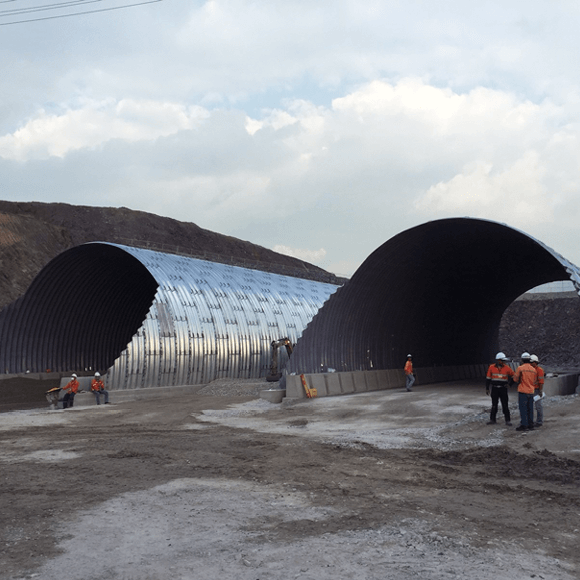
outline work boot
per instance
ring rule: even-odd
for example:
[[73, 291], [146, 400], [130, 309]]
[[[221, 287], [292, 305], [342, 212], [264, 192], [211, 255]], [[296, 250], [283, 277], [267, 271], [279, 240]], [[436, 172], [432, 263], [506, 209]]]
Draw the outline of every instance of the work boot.
[[510, 420], [506, 420], [505, 422], [506, 426], [512, 426], [512, 424]]
[[491, 420], [486, 423], [488, 425], [496, 424], [496, 420]]
[[519, 426], [514, 430], [519, 431], [524, 431], [528, 430], [528, 427], [526, 426], [521, 425]]

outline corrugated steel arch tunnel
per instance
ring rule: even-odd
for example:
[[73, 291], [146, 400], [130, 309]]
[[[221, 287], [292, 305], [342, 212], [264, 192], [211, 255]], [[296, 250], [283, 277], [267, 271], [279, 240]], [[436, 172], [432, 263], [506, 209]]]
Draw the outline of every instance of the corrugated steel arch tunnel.
[[5, 372], [78, 371], [107, 371], [108, 388], [122, 389], [206, 383], [220, 377], [251, 378], [265, 376], [270, 370], [271, 342], [287, 336], [294, 344], [308, 323], [326, 300], [337, 289], [335, 285], [138, 248], [95, 242], [67, 250], [51, 261], [37, 276], [23, 297], [0, 312], [0, 366]]
[[0, 318], [0, 361], [5, 372], [42, 371], [63, 371], [89, 369], [108, 369], [125, 347], [144, 319], [153, 301], [158, 285], [155, 279], [139, 261], [121, 248], [112, 245], [95, 243], [74, 247], [57, 256], [39, 273], [23, 297], [4, 309]]
[[521, 294], [541, 284], [559, 280], [573, 280], [576, 290], [580, 290], [579, 269], [545, 245], [524, 233], [499, 223], [469, 218], [455, 218], [429, 222], [408, 230], [392, 238], [372, 253], [348, 282], [335, 293], [317, 314], [305, 330], [291, 357], [287, 372], [306, 373], [325, 372], [327, 368], [344, 371], [402, 368], [407, 354], [412, 352], [416, 367], [481, 364], [490, 361], [498, 348], [499, 325], [505, 309]]

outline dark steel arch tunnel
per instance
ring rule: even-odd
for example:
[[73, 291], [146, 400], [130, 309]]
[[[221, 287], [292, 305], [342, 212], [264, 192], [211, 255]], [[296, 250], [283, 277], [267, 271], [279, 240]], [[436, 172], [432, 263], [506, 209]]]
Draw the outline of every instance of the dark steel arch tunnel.
[[412, 353], [417, 367], [481, 364], [490, 361], [498, 348], [499, 325], [504, 311], [519, 296], [528, 290], [548, 282], [572, 279], [578, 292], [580, 284], [577, 268], [545, 245], [524, 233], [500, 223], [469, 218], [450, 218], [426, 223], [396, 235], [372, 253], [348, 282], [330, 297], [306, 328], [291, 357], [287, 372], [306, 373], [326, 372], [327, 368], [344, 371], [402, 368], [407, 354]]
[[21, 298], [4, 309], [0, 316], [0, 359], [3, 372], [22, 372], [27, 369], [61, 371], [88, 369], [104, 371], [111, 366], [141, 325], [154, 299], [158, 285], [148, 270], [135, 258], [120, 248], [102, 242], [75, 247], [62, 253], [44, 267]]

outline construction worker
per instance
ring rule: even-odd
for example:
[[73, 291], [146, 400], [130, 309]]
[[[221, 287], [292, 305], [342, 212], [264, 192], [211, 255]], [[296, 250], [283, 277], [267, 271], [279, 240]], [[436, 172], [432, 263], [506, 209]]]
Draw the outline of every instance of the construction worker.
[[537, 372], [531, 363], [531, 356], [528, 352], [524, 352], [521, 356], [522, 364], [517, 368], [514, 376], [514, 380], [518, 385], [518, 398], [521, 425], [515, 429], [518, 431], [533, 430], [533, 402], [534, 392], [537, 381]]
[[[545, 373], [543, 368], [539, 366], [539, 358], [533, 353], [530, 360], [532, 365], [536, 369], [537, 375], [537, 381], [534, 395], [536, 414], [536, 420], [534, 423], [534, 427], [542, 427], [543, 423], [543, 402], [544, 392], [543, 392]], [[536, 397], [540, 397], [537, 400]]]
[[412, 354], [407, 354], [407, 360], [404, 367], [404, 371], [406, 376], [406, 388], [407, 392], [412, 392], [412, 387], [415, 381], [415, 377], [413, 373]]
[[77, 379], [77, 376], [74, 372], [71, 379], [63, 389], [65, 392], [63, 399], [63, 409], [67, 409], [67, 407], [73, 408], [74, 403], [74, 398], [78, 391], [79, 383]]
[[512, 426], [508, 402], [509, 404], [508, 387], [513, 383], [514, 371], [504, 362], [509, 361], [503, 352], [497, 352], [495, 359], [495, 363], [490, 365], [487, 371], [486, 378], [486, 394], [491, 396], [492, 404], [490, 418], [487, 424], [496, 424], [496, 419], [498, 408], [498, 401], [501, 401], [502, 409], [506, 425]]
[[100, 405], [100, 398], [103, 394], [105, 404], [109, 404], [109, 395], [108, 391], [104, 387], [104, 383], [99, 372], [96, 372], [91, 382], [91, 390], [95, 396], [97, 405]]

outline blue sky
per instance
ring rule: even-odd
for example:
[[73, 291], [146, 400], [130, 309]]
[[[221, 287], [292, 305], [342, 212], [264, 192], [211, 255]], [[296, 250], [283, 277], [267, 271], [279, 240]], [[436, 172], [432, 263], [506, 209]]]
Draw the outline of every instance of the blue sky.
[[[164, 0], [157, 3], [96, 14], [0, 26], [0, 198], [9, 200], [38, 201], [133, 208], [175, 218], [306, 259], [335, 273], [349, 275], [381, 244], [400, 232], [429, 220], [458, 216], [480, 217], [505, 223], [538, 238], [576, 264], [580, 264], [577, 232], [580, 221], [580, 39], [580, 4], [570, 1], [390, 1], [207, 1]], [[38, 0], [0, 3], [0, 24], [22, 19], [1, 12], [44, 3]], [[113, 8], [130, 2], [104, 0], [96, 6]]]

